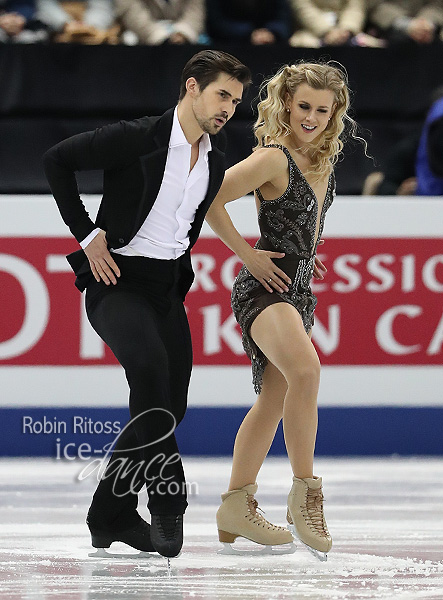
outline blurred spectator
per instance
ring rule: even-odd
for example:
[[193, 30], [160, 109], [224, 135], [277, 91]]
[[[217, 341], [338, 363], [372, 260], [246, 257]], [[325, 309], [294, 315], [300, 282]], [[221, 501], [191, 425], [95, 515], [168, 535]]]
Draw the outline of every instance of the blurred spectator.
[[375, 33], [393, 43], [399, 42], [411, 39], [420, 44], [428, 44], [434, 40], [443, 24], [443, 0], [391, 0], [387, 1], [377, 0], [368, 0], [368, 20], [369, 28], [375, 28]]
[[207, 32], [209, 36], [215, 43], [227, 41], [242, 41], [257, 45], [272, 44], [279, 41], [287, 41], [290, 34], [291, 13], [287, 0], [275, 0], [271, 1], [261, 0], [206, 0], [207, 12]]
[[372, 172], [366, 179], [362, 190], [363, 195], [443, 195], [443, 87], [439, 87], [432, 93], [431, 104], [420, 134], [414, 134], [404, 138], [390, 148], [384, 171]]
[[204, 0], [115, 0], [115, 6], [116, 14], [125, 29], [134, 33], [141, 44], [159, 45], [166, 42], [176, 44], [197, 43], [204, 27], [205, 13]]
[[367, 176], [362, 191], [362, 195], [413, 195], [416, 193], [417, 183], [415, 171], [415, 164], [419, 139], [419, 134], [413, 134], [402, 139], [391, 147], [386, 158], [385, 167], [383, 171], [376, 171]]
[[118, 31], [111, 27], [114, 20], [114, 14], [112, 0], [93, 0], [79, 1], [37, 0], [37, 13], [40, 20], [47, 25], [55, 42], [74, 42], [92, 44], [97, 44], [106, 42], [117, 43], [118, 39]]
[[41, 25], [35, 19], [35, 0], [0, 0], [0, 42], [30, 42], [39, 41], [46, 38], [46, 34]]
[[438, 91], [439, 96], [432, 105], [427, 115], [421, 136], [418, 148], [416, 165], [417, 187], [417, 195], [443, 195], [443, 91], [440, 87]]
[[[366, 18], [366, 0], [291, 0], [295, 22], [298, 28], [290, 39], [291, 46], [314, 47], [319, 47], [323, 45], [344, 45], [352, 42], [358, 45], [378, 45], [370, 39], [363, 43], [367, 36], [362, 33]], [[360, 34], [360, 39], [354, 39]]]

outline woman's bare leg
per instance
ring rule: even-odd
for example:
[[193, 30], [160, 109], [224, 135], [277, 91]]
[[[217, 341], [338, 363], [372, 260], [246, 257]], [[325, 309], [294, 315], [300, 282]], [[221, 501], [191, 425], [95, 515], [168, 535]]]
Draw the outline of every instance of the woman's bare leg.
[[277, 427], [283, 415], [283, 405], [287, 387], [286, 380], [277, 368], [270, 361], [264, 371], [262, 390], [256, 401], [243, 420], [236, 437], [234, 448], [232, 469], [229, 490], [239, 489], [248, 484], [255, 482], [259, 471], [273, 441]]
[[[283, 375], [288, 385], [283, 406], [283, 425], [286, 447], [294, 475], [299, 478], [313, 478], [313, 460], [317, 428], [317, 398], [320, 374], [320, 363], [314, 347], [304, 328], [300, 315], [294, 307], [287, 303], [277, 303], [268, 307], [260, 313], [252, 323], [251, 336], [266, 356]], [[260, 431], [256, 430], [255, 435], [260, 437]]]

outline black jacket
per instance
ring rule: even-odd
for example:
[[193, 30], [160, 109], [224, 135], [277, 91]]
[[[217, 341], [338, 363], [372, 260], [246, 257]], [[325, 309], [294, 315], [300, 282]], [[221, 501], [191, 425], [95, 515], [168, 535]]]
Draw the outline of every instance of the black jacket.
[[[104, 230], [110, 248], [119, 248], [128, 244], [140, 228], [153, 206], [162, 182], [167, 156], [174, 109], [170, 109], [160, 117], [145, 117], [132, 121], [123, 121], [68, 138], [47, 151], [43, 158], [46, 175], [63, 220], [77, 240], [81, 243], [97, 226]], [[212, 148], [208, 155], [209, 169], [209, 183], [206, 196], [198, 208], [189, 233], [190, 244], [185, 254], [180, 260], [180, 276], [179, 285], [180, 295], [184, 298], [194, 279], [190, 258], [190, 250], [197, 240], [207, 211], [223, 180], [225, 168], [224, 151], [226, 143], [226, 133], [222, 132], [215, 136], [210, 136]], [[76, 170], [103, 170], [103, 194], [95, 224], [90, 218], [79, 196], [75, 174]], [[84, 250], [79, 250], [66, 257], [77, 276], [76, 285], [83, 292], [92, 274]]]

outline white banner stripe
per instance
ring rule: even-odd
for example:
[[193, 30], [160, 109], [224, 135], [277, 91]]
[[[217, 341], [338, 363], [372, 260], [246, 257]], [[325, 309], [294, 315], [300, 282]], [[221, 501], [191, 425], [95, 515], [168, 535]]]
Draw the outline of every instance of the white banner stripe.
[[[1, 407], [126, 407], [128, 403], [128, 389], [123, 370], [117, 366], [2, 366], [0, 370]], [[355, 407], [374, 406], [415, 407], [432, 406], [443, 407], [443, 367], [437, 366], [322, 366], [319, 400], [319, 407]], [[251, 370], [249, 366], [194, 366], [189, 393], [189, 406], [198, 407], [249, 406], [255, 401], [251, 380]]]
[[[395, 238], [414, 237], [443, 238], [443, 219], [440, 218], [443, 200], [439, 197], [384, 197], [338, 196], [327, 214], [324, 233], [325, 237]], [[62, 221], [53, 198], [49, 195], [17, 196], [2, 195], [0, 199], [0, 237], [68, 237], [72, 235]], [[255, 202], [251, 195], [228, 204], [227, 208], [236, 226], [245, 237], [258, 237], [257, 216]], [[94, 219], [100, 199], [98, 195], [83, 195], [82, 198], [90, 215]], [[201, 233], [203, 237], [217, 237], [205, 222]]]

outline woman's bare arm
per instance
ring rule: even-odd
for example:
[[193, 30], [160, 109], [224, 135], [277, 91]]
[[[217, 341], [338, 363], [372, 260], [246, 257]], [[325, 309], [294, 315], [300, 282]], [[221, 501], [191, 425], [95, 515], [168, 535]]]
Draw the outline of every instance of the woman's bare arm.
[[291, 283], [290, 278], [273, 262], [271, 258], [282, 258], [285, 253], [257, 250], [251, 247], [235, 228], [225, 207], [227, 203], [233, 201], [274, 180], [288, 169], [287, 159], [282, 151], [276, 148], [259, 149], [244, 160], [231, 167], [226, 173], [223, 183], [206, 216], [209, 225], [220, 238], [244, 263], [253, 276], [262, 283], [267, 290], [271, 293], [273, 288], [280, 292], [287, 291], [287, 284]]

